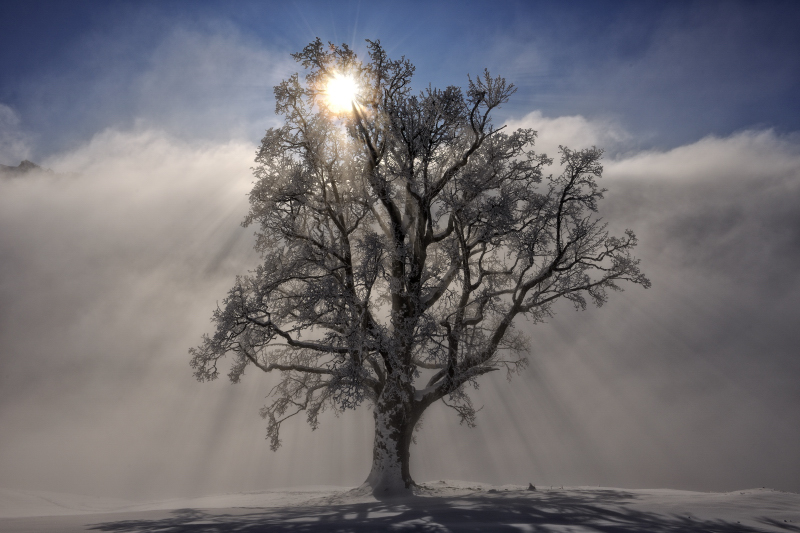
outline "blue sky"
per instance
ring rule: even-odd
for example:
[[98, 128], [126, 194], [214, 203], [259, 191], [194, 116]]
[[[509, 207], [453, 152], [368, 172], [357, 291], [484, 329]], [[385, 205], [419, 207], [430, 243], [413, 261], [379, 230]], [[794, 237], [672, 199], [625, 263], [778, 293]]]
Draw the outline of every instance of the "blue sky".
[[487, 68], [519, 88], [495, 121], [539, 130], [538, 149], [555, 156], [559, 143], [578, 148], [595, 144], [606, 149], [604, 184], [609, 190], [600, 211], [615, 231], [632, 227], [641, 241], [636, 253], [654, 287], [615, 294], [603, 308], [577, 313], [565, 305], [548, 324], [518, 326], [531, 336], [531, 367], [510, 383], [489, 376], [474, 400], [483, 407], [475, 429], [463, 428], [447, 409], [431, 409], [411, 455], [414, 479], [460, 479], [504, 483], [728, 490], [765, 486], [800, 492], [800, 388], [800, 329], [800, 11], [798, 2], [244, 2], [76, 2], [0, 2], [0, 164], [13, 166], [28, 158], [56, 172], [0, 178], [0, 482], [1, 486], [146, 498], [315, 484], [359, 485], [370, 467], [372, 422], [367, 410], [324, 419], [315, 433], [299, 420], [282, 431], [285, 447], [271, 453], [258, 412], [270, 387], [269, 379], [250, 373], [241, 384], [199, 384], [192, 378], [187, 351], [210, 327], [209, 316], [236, 276], [258, 266], [251, 231], [239, 225], [246, 212], [254, 153], [265, 129], [277, 125], [271, 88], [298, 68], [290, 56], [317, 37], [363, 50], [365, 39], [379, 39], [393, 58], [404, 55], [416, 65], [415, 87], [458, 85]]
[[[672, 148], [710, 134], [723, 136], [757, 126], [788, 132], [800, 130], [800, 37], [796, 30], [800, 8], [793, 2], [437, 2], [431, 5], [422, 2], [5, 2], [0, 27], [0, 102], [16, 113], [18, 132], [27, 136], [31, 155], [40, 158], [84, 141], [98, 131], [144, 119], [183, 136], [221, 139], [234, 133], [256, 141], [271, 115], [271, 87], [279, 77], [264, 68], [292, 69], [287, 56], [317, 37], [363, 49], [364, 38], [380, 38], [391, 54], [405, 55], [417, 65], [416, 85], [464, 85], [467, 76], [488, 68], [518, 85], [518, 93], [501, 114], [513, 117], [538, 109], [546, 116], [578, 115], [616, 120], [636, 137], [640, 147]], [[152, 81], [168, 67], [172, 80]]]

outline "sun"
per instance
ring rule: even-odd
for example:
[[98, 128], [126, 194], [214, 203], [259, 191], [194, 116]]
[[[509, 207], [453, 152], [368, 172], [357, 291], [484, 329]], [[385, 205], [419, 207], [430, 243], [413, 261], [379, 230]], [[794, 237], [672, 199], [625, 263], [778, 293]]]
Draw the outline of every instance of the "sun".
[[354, 101], [358, 94], [359, 90], [357, 83], [351, 76], [339, 74], [334, 74], [328, 81], [325, 92], [329, 107], [332, 111], [337, 113], [350, 111]]

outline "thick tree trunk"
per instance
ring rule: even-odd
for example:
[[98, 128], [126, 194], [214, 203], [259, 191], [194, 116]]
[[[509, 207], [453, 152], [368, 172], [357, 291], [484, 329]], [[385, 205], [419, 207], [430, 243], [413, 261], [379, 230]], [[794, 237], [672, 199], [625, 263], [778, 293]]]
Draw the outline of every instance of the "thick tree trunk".
[[375, 430], [372, 467], [369, 475], [363, 486], [370, 489], [377, 498], [383, 498], [410, 495], [415, 484], [410, 474], [410, 449], [414, 428], [422, 413], [419, 407], [415, 408], [409, 394], [388, 394], [384, 391], [374, 408]]

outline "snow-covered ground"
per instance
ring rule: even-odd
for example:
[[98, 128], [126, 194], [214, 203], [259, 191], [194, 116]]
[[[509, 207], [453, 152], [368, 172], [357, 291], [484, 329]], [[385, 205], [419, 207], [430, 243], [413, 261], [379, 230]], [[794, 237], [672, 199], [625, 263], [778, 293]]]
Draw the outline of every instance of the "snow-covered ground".
[[0, 489], [0, 532], [62, 533], [79, 532], [160, 532], [169, 533], [285, 531], [437, 531], [493, 531], [585, 533], [596, 532], [670, 532], [693, 531], [730, 533], [763, 531], [782, 532], [800, 532], [800, 495], [761, 488], [723, 493], [703, 493], [665, 489], [623, 489], [604, 487], [537, 487], [535, 491], [516, 485], [495, 486], [459, 481], [426, 482], [417, 497], [396, 501], [378, 501], [373, 496], [358, 495], [346, 487], [307, 487], [141, 503], [122, 500], [47, 492]]

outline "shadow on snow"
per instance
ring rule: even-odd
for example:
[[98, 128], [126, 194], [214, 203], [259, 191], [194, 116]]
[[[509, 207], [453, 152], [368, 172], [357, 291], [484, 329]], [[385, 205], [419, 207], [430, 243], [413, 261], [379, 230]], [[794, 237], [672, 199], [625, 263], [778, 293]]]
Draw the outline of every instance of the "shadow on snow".
[[[172, 512], [170, 517], [159, 519], [125, 520], [95, 524], [89, 529], [104, 532], [220, 533], [225, 532], [252, 533], [263, 531], [331, 532], [408, 531], [443, 532], [447, 531], [542, 532], [546, 531], [599, 532], [609, 533], [647, 531], [653, 533], [700, 531], [714, 533], [755, 532], [760, 530], [744, 525], [722, 520], [704, 520], [688, 516], [668, 515], [625, 509], [624, 504], [635, 500], [638, 496], [624, 491], [606, 490], [566, 494], [554, 492], [520, 493], [479, 493], [456, 497], [417, 497], [394, 501], [348, 504], [315, 505], [283, 508], [241, 508], [218, 510], [179, 509]], [[767, 525], [793, 532], [800, 531], [796, 526], [776, 522]]]

